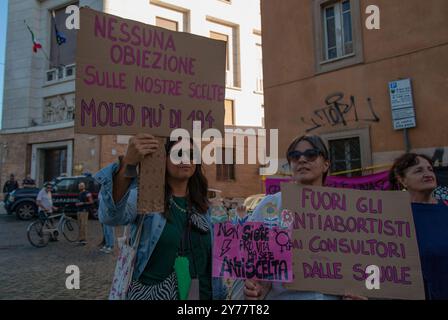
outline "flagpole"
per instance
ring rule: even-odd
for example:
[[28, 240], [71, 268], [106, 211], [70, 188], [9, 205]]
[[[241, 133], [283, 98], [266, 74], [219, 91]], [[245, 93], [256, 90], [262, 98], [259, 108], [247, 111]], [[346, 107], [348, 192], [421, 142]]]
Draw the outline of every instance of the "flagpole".
[[40, 46], [39, 50], [40, 49], [41, 49], [44, 55], [44, 56], [49, 63], [51, 63], [51, 62], [48, 55], [41, 44], [35, 41], [34, 33], [33, 32], [30, 27], [27, 23], [26, 20], [23, 20], [25, 25], [30, 32], [32, 37], [33, 45], [36, 43], [38, 43]]
[[[54, 28], [52, 28], [51, 33], [53, 33], [53, 29], [54, 29], [55, 35], [56, 39], [58, 35], [56, 34], [58, 33], [57, 30], [56, 21], [55, 16], [56, 18], [55, 10], [52, 10], [52, 21], [54, 25]], [[59, 64], [60, 58], [60, 51], [59, 44], [58, 42], [57, 53], [56, 62], [56, 66], [59, 70], [60, 66], [60, 62]], [[51, 65], [51, 62], [50, 63]]]

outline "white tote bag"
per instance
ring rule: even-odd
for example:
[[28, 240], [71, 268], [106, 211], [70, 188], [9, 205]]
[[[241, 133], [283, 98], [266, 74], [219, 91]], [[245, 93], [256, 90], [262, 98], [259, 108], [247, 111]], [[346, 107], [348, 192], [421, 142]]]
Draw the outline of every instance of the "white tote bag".
[[117, 261], [109, 297], [109, 300], [125, 300], [129, 286], [131, 282], [135, 263], [138, 246], [140, 239], [143, 224], [144, 216], [141, 216], [135, 241], [131, 246], [130, 241], [130, 229], [129, 225], [126, 225], [122, 237], [118, 238], [117, 240], [120, 251]]

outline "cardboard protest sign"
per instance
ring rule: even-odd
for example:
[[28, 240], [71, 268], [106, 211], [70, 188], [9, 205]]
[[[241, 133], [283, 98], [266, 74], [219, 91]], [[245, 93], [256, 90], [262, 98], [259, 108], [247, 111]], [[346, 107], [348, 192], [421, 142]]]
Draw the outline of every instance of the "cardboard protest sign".
[[[293, 244], [294, 282], [286, 286], [290, 289], [324, 292], [328, 294], [343, 295], [347, 293], [369, 297], [400, 299], [424, 299], [424, 291], [418, 247], [408, 193], [396, 191], [367, 191], [301, 186], [291, 183], [282, 183], [282, 210], [290, 210], [294, 217], [292, 240]], [[371, 274], [366, 275], [366, 266], [374, 265], [379, 268], [380, 289], [367, 289], [366, 280]]]
[[76, 59], [76, 108], [75, 129], [77, 133], [100, 134], [134, 134], [144, 132], [159, 136], [168, 137], [173, 129], [182, 128], [192, 131], [193, 121], [201, 121], [202, 129], [215, 128], [223, 132], [224, 126], [225, 68], [226, 43], [190, 34], [176, 32], [84, 8], [82, 8], [80, 26], [78, 33]]
[[213, 276], [234, 279], [252, 279], [277, 282], [288, 282], [292, 281], [292, 250], [290, 236], [290, 229], [284, 228], [270, 228], [259, 222], [248, 222], [241, 224], [233, 224], [229, 222], [215, 224], [214, 231], [213, 266]]
[[138, 196], [137, 207], [138, 213], [142, 214], [150, 212], [164, 212], [165, 192], [165, 180], [166, 158], [165, 150], [163, 146], [165, 138], [157, 138], [161, 147], [153, 154], [144, 158], [140, 165], [138, 189]]
[[[126, 135], [141, 133], [148, 133], [161, 137], [169, 137], [172, 130], [182, 128], [192, 132], [193, 121], [201, 121], [201, 129], [215, 128], [224, 132], [224, 111], [226, 46], [224, 42], [185, 33], [176, 32], [92, 10], [88, 8], [80, 8], [80, 29], [77, 34], [76, 68], [75, 133]], [[139, 184], [140, 193], [138, 211], [160, 211], [160, 204], [163, 200], [164, 175], [159, 169], [166, 167], [160, 154], [145, 160], [141, 165]]]

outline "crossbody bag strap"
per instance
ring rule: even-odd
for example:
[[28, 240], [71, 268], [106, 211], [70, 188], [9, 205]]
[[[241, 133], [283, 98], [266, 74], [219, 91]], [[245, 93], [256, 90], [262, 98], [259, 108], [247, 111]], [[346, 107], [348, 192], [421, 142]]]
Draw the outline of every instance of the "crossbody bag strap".
[[[180, 256], [186, 256], [186, 244], [188, 239], [187, 230], [187, 225], [185, 225], [182, 231], [182, 233], [180, 241], [180, 246], [178, 254]], [[188, 219], [187, 222], [188, 224]]]
[[124, 244], [129, 245], [130, 241], [130, 225], [128, 224], [126, 225], [125, 225], [123, 229], [123, 233], [121, 238]]
[[186, 256], [186, 252], [187, 244], [188, 243], [190, 253], [193, 261], [193, 265], [195, 270], [196, 276], [198, 276], [198, 271], [194, 254], [193, 249], [191, 237], [191, 228], [192, 224], [191, 217], [191, 213], [188, 213], [186, 224], [183, 231], [181, 239], [180, 254], [178, 255], [182, 256]]
[[144, 225], [145, 215], [143, 214], [140, 215], [139, 214], [137, 219], [139, 219], [137, 229], [136, 237], [132, 246], [135, 249], [137, 249], [138, 246], [140, 241], [142, 231], [143, 223]]
[[188, 227], [187, 225], [188, 232], [187, 230], [189, 245], [191, 254], [196, 277], [199, 279], [198, 270], [196, 263], [195, 255], [194, 255], [192, 242], [191, 237], [191, 224], [192, 224], [191, 220], [191, 216], [189, 216], [188, 221]]

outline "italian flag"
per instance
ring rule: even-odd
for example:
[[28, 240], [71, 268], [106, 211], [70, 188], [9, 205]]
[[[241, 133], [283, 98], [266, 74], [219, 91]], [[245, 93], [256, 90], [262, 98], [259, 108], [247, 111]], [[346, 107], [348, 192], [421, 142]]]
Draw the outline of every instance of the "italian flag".
[[34, 34], [30, 27], [26, 24], [27, 27], [31, 34], [33, 45], [33, 52], [36, 53], [38, 49], [42, 48], [41, 44], [36, 41], [35, 38]]

